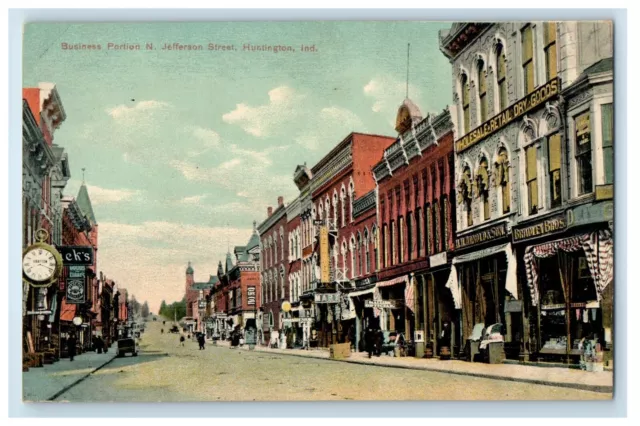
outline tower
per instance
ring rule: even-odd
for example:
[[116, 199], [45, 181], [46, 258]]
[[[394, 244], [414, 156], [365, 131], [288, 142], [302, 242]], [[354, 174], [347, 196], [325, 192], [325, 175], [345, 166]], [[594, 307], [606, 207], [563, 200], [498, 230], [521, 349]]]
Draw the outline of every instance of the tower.
[[187, 316], [192, 316], [192, 308], [190, 302], [190, 298], [189, 296], [191, 291], [191, 287], [194, 282], [194, 271], [191, 265], [191, 263], [189, 260], [188, 265], [186, 270], [185, 293], [185, 299], [187, 304], [186, 309], [187, 307]]

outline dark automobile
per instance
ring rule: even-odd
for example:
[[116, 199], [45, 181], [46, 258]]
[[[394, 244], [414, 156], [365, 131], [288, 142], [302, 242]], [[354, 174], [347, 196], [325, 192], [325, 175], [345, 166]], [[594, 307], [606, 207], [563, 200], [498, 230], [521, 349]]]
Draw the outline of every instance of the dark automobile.
[[117, 356], [122, 358], [125, 354], [129, 353], [133, 356], [138, 356], [138, 348], [135, 339], [131, 338], [126, 338], [118, 340], [117, 345]]

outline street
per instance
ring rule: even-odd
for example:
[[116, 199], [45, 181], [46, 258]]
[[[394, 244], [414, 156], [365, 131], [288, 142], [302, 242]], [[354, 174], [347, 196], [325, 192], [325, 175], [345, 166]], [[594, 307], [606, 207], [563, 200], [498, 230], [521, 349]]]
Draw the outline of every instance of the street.
[[[179, 342], [179, 334], [160, 333], [162, 322], [149, 322], [140, 342], [140, 354], [136, 357], [117, 358], [59, 396], [54, 401], [87, 402], [178, 402], [203, 401], [306, 401], [339, 400], [569, 400], [610, 399], [610, 394], [557, 387], [488, 379], [434, 372], [362, 365], [254, 351], [231, 349], [225, 346], [214, 346], [208, 341], [205, 350], [199, 350], [196, 340], [188, 338], [183, 348]], [[168, 322], [164, 330], [171, 328]]]

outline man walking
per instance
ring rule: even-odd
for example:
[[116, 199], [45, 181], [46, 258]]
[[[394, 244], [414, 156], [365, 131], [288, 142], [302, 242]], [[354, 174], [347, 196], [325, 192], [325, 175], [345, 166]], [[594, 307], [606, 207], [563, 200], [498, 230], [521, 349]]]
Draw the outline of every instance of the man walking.
[[198, 336], [199, 350], [204, 350], [205, 348], [205, 338], [204, 334], [200, 333]]
[[181, 335], [180, 338], [180, 342], [181, 346], [185, 346], [184, 345], [185, 338], [184, 335]]
[[71, 333], [67, 339], [67, 347], [71, 363], [73, 361], [76, 354], [76, 346], [77, 340], [75, 336], [75, 334]]

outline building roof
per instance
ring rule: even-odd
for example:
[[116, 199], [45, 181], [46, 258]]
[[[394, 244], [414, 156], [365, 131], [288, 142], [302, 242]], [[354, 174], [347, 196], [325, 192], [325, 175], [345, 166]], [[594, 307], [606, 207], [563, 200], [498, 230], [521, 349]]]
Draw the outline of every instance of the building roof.
[[92, 204], [85, 184], [83, 183], [80, 188], [76, 201], [77, 205], [84, 214], [91, 222], [92, 224], [96, 224], [97, 222], [92, 208]]
[[225, 272], [229, 272], [233, 267], [233, 260], [230, 252], [228, 252], [226, 256], [225, 271]]
[[188, 263], [188, 266], [186, 270], [186, 274], [194, 275], [194, 271], [191, 265], [191, 264], [190, 260]]
[[586, 68], [578, 79], [579, 80], [585, 78], [589, 75], [597, 74], [605, 72], [612, 71], [613, 69], [613, 57], [605, 58]]

